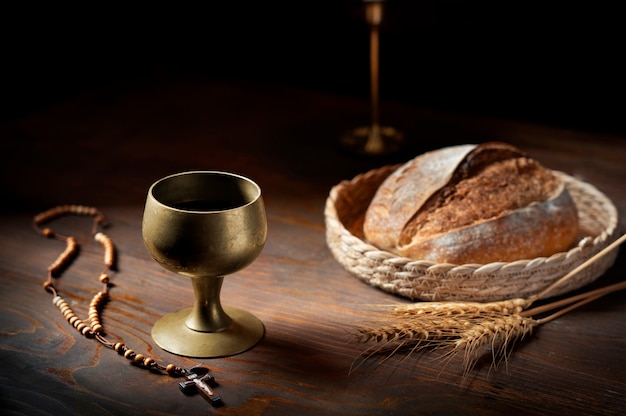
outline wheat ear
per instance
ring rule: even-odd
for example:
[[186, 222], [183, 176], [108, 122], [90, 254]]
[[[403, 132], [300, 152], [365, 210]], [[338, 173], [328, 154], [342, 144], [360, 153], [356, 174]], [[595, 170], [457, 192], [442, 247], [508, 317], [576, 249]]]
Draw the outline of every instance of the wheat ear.
[[477, 323], [465, 331], [456, 339], [452, 345], [452, 354], [463, 352], [464, 373], [464, 378], [468, 376], [475, 364], [483, 354], [486, 349], [491, 349], [492, 353], [492, 364], [495, 368], [498, 363], [498, 359], [506, 359], [511, 351], [514, 343], [521, 340], [526, 336], [531, 334], [533, 329], [538, 324], [534, 319], [514, 314], [516, 315], [509, 315], [497, 316]]
[[[428, 348], [451, 348], [447, 355], [463, 352], [464, 360], [464, 377], [471, 370], [484, 350], [488, 347], [492, 350], [494, 366], [499, 358], [506, 358], [515, 342], [532, 333], [533, 328], [550, 321], [574, 309], [615, 291], [626, 289], [626, 281], [530, 309], [531, 305], [596, 261], [606, 255], [626, 240], [626, 233], [596, 254], [537, 294], [527, 298], [519, 298], [487, 303], [473, 302], [424, 302], [395, 306], [386, 316], [384, 323], [378, 326], [362, 327], [357, 329], [357, 340], [362, 343], [375, 342], [379, 347], [367, 351], [368, 356], [383, 351], [391, 351], [387, 358], [404, 347], [409, 348], [411, 352]], [[551, 315], [538, 319], [532, 317], [558, 308], [562, 308]]]

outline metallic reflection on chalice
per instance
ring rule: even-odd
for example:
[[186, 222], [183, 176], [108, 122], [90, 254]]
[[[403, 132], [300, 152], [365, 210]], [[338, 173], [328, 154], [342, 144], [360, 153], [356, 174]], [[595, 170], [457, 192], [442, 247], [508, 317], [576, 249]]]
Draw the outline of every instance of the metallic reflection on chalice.
[[229, 356], [251, 349], [264, 335], [264, 326], [260, 320], [248, 312], [241, 309], [221, 305], [220, 294], [224, 276], [243, 269], [254, 261], [263, 249], [267, 234], [267, 221], [260, 187], [250, 179], [231, 173], [216, 171], [191, 171], [168, 176], [157, 181], [149, 189], [145, 206], [142, 228], [144, 242], [151, 256], [163, 267], [168, 270], [191, 279], [195, 297], [193, 306], [165, 315], [153, 325], [152, 336], [155, 342], [166, 351], [183, 356], [208, 358]]

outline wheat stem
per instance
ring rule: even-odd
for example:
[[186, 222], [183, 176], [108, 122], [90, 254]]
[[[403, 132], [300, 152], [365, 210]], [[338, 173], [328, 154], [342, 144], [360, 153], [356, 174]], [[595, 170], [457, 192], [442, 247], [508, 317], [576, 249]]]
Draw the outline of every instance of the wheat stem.
[[590, 298], [594, 300], [605, 295], [621, 290], [626, 289], [626, 281], [621, 282], [573, 296], [530, 309], [527, 309], [519, 314], [523, 316], [533, 316], [554, 310], [554, 309], [571, 304], [578, 301]]
[[577, 274], [582, 270], [609, 253], [625, 241], [626, 241], [626, 234], [623, 235], [610, 244], [590, 258], [568, 273], [551, 284], [546, 288], [538, 293], [528, 298], [531, 303], [545, 296], [552, 290]]
[[591, 302], [600, 298], [605, 295], [601, 294], [595, 296], [591, 296], [580, 301], [574, 304], [560, 310], [544, 318], [539, 319], [535, 320], [538, 326], [555, 319], [571, 311], [572, 310]]

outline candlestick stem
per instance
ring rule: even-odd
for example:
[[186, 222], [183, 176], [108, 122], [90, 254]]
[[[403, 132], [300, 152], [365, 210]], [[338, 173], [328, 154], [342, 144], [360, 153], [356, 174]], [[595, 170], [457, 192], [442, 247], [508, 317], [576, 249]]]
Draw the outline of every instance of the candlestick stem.
[[383, 0], [366, 1], [365, 15], [369, 26], [370, 42], [370, 125], [366, 127], [359, 127], [350, 132], [341, 139], [343, 145], [350, 150], [357, 153], [369, 155], [381, 155], [395, 152], [399, 150], [403, 141], [403, 134], [392, 127], [388, 127], [380, 125], [380, 113], [379, 104], [380, 100], [379, 85], [379, 68], [380, 56], [379, 27], [383, 17]]

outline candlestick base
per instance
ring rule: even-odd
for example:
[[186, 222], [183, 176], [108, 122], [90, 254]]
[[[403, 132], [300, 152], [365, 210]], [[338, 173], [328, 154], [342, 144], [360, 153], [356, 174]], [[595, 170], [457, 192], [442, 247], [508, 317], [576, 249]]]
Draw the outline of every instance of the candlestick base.
[[372, 125], [374, 126], [359, 127], [352, 130], [340, 138], [341, 145], [350, 152], [363, 155], [378, 156], [386, 155], [398, 152], [404, 146], [404, 134], [392, 127]]

